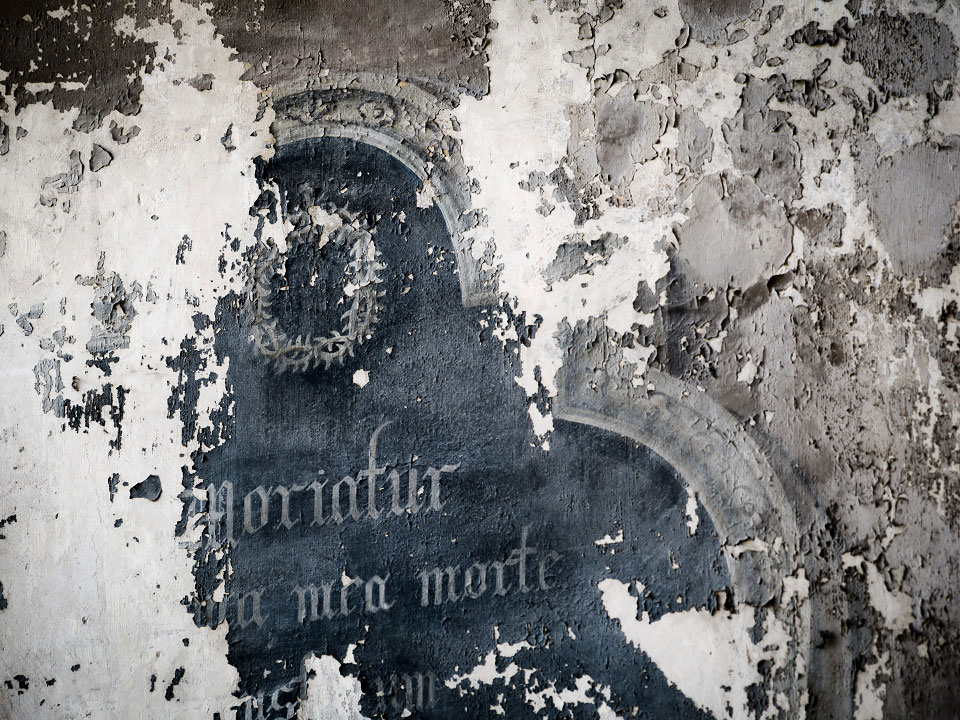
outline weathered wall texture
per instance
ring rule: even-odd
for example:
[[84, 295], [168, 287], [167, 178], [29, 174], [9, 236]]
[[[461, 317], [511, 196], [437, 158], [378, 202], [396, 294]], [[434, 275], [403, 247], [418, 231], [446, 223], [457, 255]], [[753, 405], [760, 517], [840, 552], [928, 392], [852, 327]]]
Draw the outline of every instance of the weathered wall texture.
[[960, 5], [903, 0], [605, 0], [115, 1], [7, 0], [0, 9], [0, 661], [0, 718], [698, 718], [946, 718], [960, 716], [960, 441], [960, 98], [957, 94]]

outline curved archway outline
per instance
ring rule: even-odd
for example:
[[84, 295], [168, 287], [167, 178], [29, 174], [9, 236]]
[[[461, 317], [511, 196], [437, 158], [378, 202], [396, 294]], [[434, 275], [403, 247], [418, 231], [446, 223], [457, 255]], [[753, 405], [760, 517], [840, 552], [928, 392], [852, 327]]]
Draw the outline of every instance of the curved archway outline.
[[[795, 600], [789, 607], [779, 605], [785, 579], [803, 571], [798, 509], [785, 490], [783, 480], [757, 443], [730, 412], [706, 394], [676, 378], [652, 369], [646, 372], [653, 391], [594, 392], [583, 379], [586, 368], [565, 366], [557, 379], [558, 395], [552, 400], [553, 417], [605, 429], [644, 444], [671, 464], [696, 493], [726, 545], [726, 560], [736, 600], [754, 607], [771, 607], [789, 629], [792, 646], [788, 653], [789, 670], [774, 680], [772, 690], [785, 694], [794, 717], [802, 716], [808, 692], [814, 624], [810, 602]], [[356, 75], [340, 80], [329, 80], [308, 88], [285, 86], [274, 88], [277, 119], [272, 128], [278, 145], [319, 137], [345, 138], [372, 145], [400, 160], [424, 183], [431, 183], [457, 257], [463, 304], [469, 306], [495, 303], [499, 296], [492, 273], [487, 273], [463, 237], [473, 222], [468, 173], [460, 160], [458, 148], [435, 122], [438, 110], [449, 109], [452, 103], [412, 84], [399, 84], [377, 76]], [[840, 679], [829, 677], [812, 683], [835, 691], [843, 687]], [[842, 698], [827, 705], [845, 706]], [[824, 674], [835, 666], [824, 662]]]

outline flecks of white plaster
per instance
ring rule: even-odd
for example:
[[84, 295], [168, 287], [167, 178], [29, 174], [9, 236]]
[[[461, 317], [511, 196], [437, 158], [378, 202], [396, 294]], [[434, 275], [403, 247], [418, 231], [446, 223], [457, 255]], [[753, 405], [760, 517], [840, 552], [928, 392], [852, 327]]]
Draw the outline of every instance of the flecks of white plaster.
[[615, 537], [613, 537], [608, 533], [603, 537], [595, 541], [594, 544], [602, 547], [623, 542], [624, 537], [622, 529], [620, 529]]
[[749, 637], [756, 620], [751, 612], [716, 612], [694, 609], [666, 614], [652, 622], [646, 612], [640, 614], [638, 597], [630, 592], [630, 585], [615, 579], [605, 579], [597, 583], [607, 615], [618, 621], [626, 640], [648, 655], [673, 685], [700, 707], [719, 717], [748, 718], [747, 687], [762, 680], [756, 666], [763, 659], [774, 661], [774, 665], [783, 663], [789, 639], [783, 626], [768, 613], [762, 640], [756, 644]]
[[[952, 302], [960, 302], [960, 264], [952, 269], [949, 282], [944, 285], [936, 287], [918, 288], [911, 299], [919, 307], [924, 315], [933, 319], [937, 319], [945, 306]], [[955, 330], [953, 336], [955, 342], [957, 337]]]
[[370, 380], [369, 372], [364, 369], [357, 369], [353, 374], [352, 379], [353, 383], [362, 388], [368, 384]]
[[[564, 688], [558, 691], [553, 683], [549, 683], [542, 689], [535, 691], [528, 688], [525, 695], [525, 701], [538, 713], [547, 707], [548, 703], [557, 710], [561, 710], [568, 705], [595, 704], [596, 700], [595, 696], [597, 685], [589, 676], [584, 675], [576, 678], [573, 688]], [[590, 693], [595, 693], [592, 697]]]
[[481, 684], [491, 685], [498, 679], [507, 684], [519, 673], [520, 669], [514, 662], [509, 663], [501, 670], [497, 670], [496, 663], [497, 655], [496, 651], [490, 651], [484, 656], [483, 661], [466, 673], [455, 674], [445, 681], [445, 685], [452, 689], [466, 682], [473, 689], [479, 688]]
[[855, 684], [853, 720], [884, 720], [883, 710], [886, 693], [886, 678], [889, 672], [889, 651], [877, 652], [874, 645], [875, 660], [866, 664], [864, 668], [857, 673]]
[[879, 636], [884, 633], [894, 638], [908, 629], [914, 618], [912, 597], [902, 591], [890, 589], [876, 565], [856, 553], [844, 553], [841, 558], [844, 569], [853, 569], [865, 576], [870, 606], [883, 617], [885, 633], [881, 629], [874, 633], [871, 655], [872, 659], [857, 674], [855, 682], [854, 713], [855, 720], [882, 720], [888, 680], [890, 676], [890, 650], [880, 650], [878, 644]]
[[746, 552], [769, 553], [770, 547], [768, 543], [761, 539], [757, 538], [749, 538], [733, 545], [728, 545], [724, 548], [734, 559], [738, 558]]
[[417, 190], [415, 198], [416, 204], [418, 208], [428, 208], [434, 205], [437, 200], [437, 192], [432, 183], [431, 179], [428, 177], [423, 180], [421, 187]]
[[541, 413], [535, 402], [531, 403], [528, 408], [528, 413], [530, 417], [534, 434], [538, 437], [542, 438], [554, 429], [553, 417], [551, 412]]
[[359, 707], [362, 691], [359, 680], [354, 677], [341, 675], [340, 669], [341, 665], [334, 657], [326, 655], [318, 656], [312, 654], [304, 660], [304, 669], [307, 679], [304, 697], [298, 710], [297, 720], [364, 720]]
[[496, 670], [496, 657], [512, 658], [520, 651], [534, 648], [529, 642], [524, 640], [514, 643], [500, 642], [500, 634], [499, 627], [494, 626], [495, 649], [487, 653], [482, 662], [466, 673], [453, 675], [444, 682], [450, 688], [455, 688], [462, 683], [466, 682], [475, 690], [482, 684], [491, 684], [499, 677], [506, 685], [519, 671], [519, 667], [514, 663], [510, 663], [501, 671]]
[[598, 720], [623, 720], [621, 716], [617, 715], [615, 711], [610, 708], [606, 703], [602, 703], [598, 708], [598, 712], [597, 714]]
[[914, 617], [913, 612], [913, 601], [909, 594], [889, 588], [875, 563], [870, 562], [861, 556], [853, 553], [843, 553], [842, 560], [844, 568], [852, 568], [865, 575], [870, 603], [873, 608], [883, 617], [885, 625], [895, 636], [907, 630]]
[[[219, 254], [236, 261], [222, 235], [226, 227], [246, 245], [256, 224], [247, 212], [259, 193], [251, 157], [269, 153], [271, 116], [234, 134], [237, 150], [229, 154], [219, 141], [229, 124], [257, 116], [258, 92], [239, 79], [246, 69], [218, 39], [204, 10], [173, 0], [173, 18], [181, 23], [179, 40], [170, 24], [154, 24], [135, 30], [132, 21], [122, 29], [157, 44], [158, 67], [143, 76], [142, 111], [133, 118], [114, 114], [88, 135], [71, 130], [77, 112], [60, 113], [47, 103], [23, 107], [15, 122], [28, 130], [0, 161], [0, 227], [7, 235], [7, 249], [0, 261], [0, 305], [45, 303], [33, 334], [26, 338], [12, 322], [0, 338], [5, 400], [0, 406], [0, 460], [4, 468], [0, 504], [18, 520], [6, 533], [0, 567], [8, 606], [0, 619], [0, 677], [21, 673], [31, 679], [31, 691], [0, 699], [0, 714], [16, 717], [129, 717], [133, 707], [138, 719], [229, 715], [238, 676], [227, 660], [226, 626], [199, 629], [179, 601], [192, 591], [191, 559], [173, 534], [181, 512], [181, 471], [194, 447], [182, 447], [180, 419], [167, 419], [167, 399], [178, 378], [164, 358], [179, 355], [181, 340], [194, 335], [193, 315], [215, 313], [217, 298], [239, 283], [218, 273]], [[121, 450], [110, 450], [113, 428], [93, 424], [77, 433], [42, 408], [34, 384], [33, 367], [56, 355], [38, 344], [61, 327], [75, 340], [63, 347], [74, 359], [59, 358], [64, 397], [82, 406], [84, 391], [111, 383], [128, 389]], [[84, 346], [97, 326], [91, 315], [93, 288], [77, 284], [77, 276], [95, 276], [101, 251], [106, 274], [117, 272], [129, 293], [136, 282], [155, 291], [156, 301], [136, 300], [129, 347], [117, 351], [110, 378], [84, 364]], [[71, 151], [78, 151], [86, 167], [94, 142], [113, 153], [113, 162], [94, 176], [87, 168], [74, 193], [55, 193], [55, 207], [39, 204], [43, 179], [69, 169]], [[129, 499], [128, 488], [150, 474], [160, 476], [163, 490], [157, 502]], [[111, 118], [123, 126], [139, 125], [141, 133], [126, 145], [113, 144], [108, 128]], [[213, 88], [201, 93], [181, 81], [202, 73], [214, 74]], [[216, 384], [203, 391], [201, 414], [219, 401], [224, 385]], [[183, 234], [193, 239], [184, 266], [172, 262]], [[175, 704], [163, 698], [176, 669], [184, 668], [184, 679], [174, 688]], [[121, 483], [113, 503], [108, 500], [108, 478], [116, 471]], [[207, 347], [213, 337], [201, 337], [197, 344]]]
[[70, 91], [75, 90], [82, 90], [86, 88], [86, 83], [66, 81], [59, 81], [55, 82], [27, 82], [23, 84], [24, 88], [29, 92], [33, 93], [37, 93], [54, 90], [58, 88], [64, 90]]
[[749, 385], [753, 383], [756, 378], [758, 370], [759, 369], [757, 364], [752, 358], [748, 357], [744, 362], [739, 371], [737, 377], [737, 381]]
[[[497, 669], [498, 658], [512, 658], [520, 651], [534, 648], [527, 640], [514, 643], [499, 642], [499, 629], [495, 627], [494, 632], [496, 642], [494, 650], [489, 651], [475, 666], [466, 672], [454, 674], [444, 682], [449, 689], [459, 689], [461, 695], [479, 689], [481, 685], [509, 684], [516, 679], [525, 689], [524, 700], [537, 714], [548, 707], [562, 710], [565, 706], [583, 704], [594, 705], [601, 700], [598, 712], [601, 717], [613, 718], [618, 717], [601, 699], [610, 700], [611, 688], [597, 683], [586, 674], [574, 679], [574, 687], [558, 689], [555, 682], [535, 678], [532, 670], [520, 667], [514, 660], [505, 664], [502, 669]], [[503, 708], [495, 704], [490, 710], [497, 715], [504, 714]]]
[[494, 635], [496, 642], [496, 650], [497, 654], [503, 657], [513, 657], [520, 651], [534, 648], [527, 640], [522, 640], [514, 643], [504, 642], [500, 642], [500, 634], [499, 627], [494, 627]]
[[[590, 100], [591, 84], [583, 68], [563, 60], [564, 52], [588, 46], [588, 41], [579, 40], [575, 14], [568, 12], [543, 12], [522, 0], [499, 0], [491, 5], [492, 18], [497, 24], [489, 45], [490, 93], [479, 100], [465, 98], [454, 112], [459, 124], [464, 160], [479, 187], [473, 206], [481, 210], [486, 223], [468, 233], [477, 253], [493, 241], [497, 252], [492, 265], [501, 267], [500, 286], [530, 322], [538, 314], [544, 322], [529, 347], [521, 348], [522, 372], [519, 382], [531, 396], [539, 389], [533, 371], [540, 366], [544, 388], [555, 395], [555, 376], [564, 359], [554, 334], [565, 320], [573, 328], [579, 320], [603, 316], [613, 331], [628, 332], [647, 319], [632, 308], [640, 281], [653, 285], [667, 273], [667, 255], [657, 246], [680, 215], [656, 215], [647, 207], [647, 198], [673, 193], [674, 185], [662, 172], [638, 190], [641, 199], [632, 207], [606, 207], [601, 218], [588, 221], [576, 230], [591, 240], [608, 231], [629, 238], [604, 266], [594, 265], [591, 273], [548, 285], [543, 273], [573, 228], [574, 210], [563, 201], [546, 217], [539, 213], [540, 195], [519, 189], [532, 172], [552, 173], [564, 159], [571, 130], [565, 111]], [[644, 347], [631, 357], [643, 370], [649, 353]]]
[[695, 492], [690, 486], [686, 486], [687, 499], [685, 507], [686, 523], [690, 535], [692, 536], [696, 534], [699, 524], [698, 504]]

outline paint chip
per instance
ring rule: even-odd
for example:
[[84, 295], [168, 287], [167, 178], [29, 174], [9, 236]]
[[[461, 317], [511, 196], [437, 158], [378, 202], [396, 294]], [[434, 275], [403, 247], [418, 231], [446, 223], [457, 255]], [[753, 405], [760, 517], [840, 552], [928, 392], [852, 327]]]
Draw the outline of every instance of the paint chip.
[[89, 166], [92, 172], [97, 172], [107, 166], [112, 162], [113, 157], [111, 153], [99, 144], [94, 144], [91, 156], [89, 162]]
[[146, 499], [151, 501], [155, 501], [160, 497], [162, 490], [160, 479], [157, 475], [153, 474], [148, 476], [145, 480], [132, 486], [129, 491], [129, 495], [131, 499]]

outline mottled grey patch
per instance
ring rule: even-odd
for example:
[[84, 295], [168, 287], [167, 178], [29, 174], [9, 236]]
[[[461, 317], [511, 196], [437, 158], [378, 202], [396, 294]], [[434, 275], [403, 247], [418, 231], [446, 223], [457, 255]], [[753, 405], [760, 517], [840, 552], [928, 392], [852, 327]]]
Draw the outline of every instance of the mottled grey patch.
[[401, 3], [384, 3], [380, 0], [317, 3], [311, 2], [263, 3], [259, 0], [237, 0], [229, 2], [216, 1], [210, 9], [213, 20], [227, 47], [233, 48], [249, 69], [243, 78], [265, 88], [283, 83], [315, 79], [319, 70], [341, 73], [369, 72], [402, 80], [424, 81], [447, 89], [453, 94], [468, 92], [478, 96], [486, 94], [490, 83], [485, 50], [492, 24], [489, 4], [481, 0], [411, 0]]
[[683, 60], [678, 51], [674, 50], [665, 54], [662, 61], [655, 65], [641, 71], [637, 78], [639, 83], [662, 83], [675, 90], [677, 81], [694, 82], [700, 73], [697, 66]]
[[9, 149], [9, 127], [0, 119], [0, 156], [8, 154]]
[[761, 67], [767, 59], [768, 47], [767, 45], [758, 43], [755, 47], [752, 56], [753, 62], [755, 67]]
[[112, 154], [99, 144], [94, 144], [89, 162], [89, 167], [92, 172], [97, 172], [110, 164], [113, 158]]
[[53, 358], [44, 358], [34, 368], [35, 383], [34, 388], [41, 399], [41, 406], [44, 413], [56, 411], [57, 416], [62, 416], [63, 397], [58, 394], [64, 389], [60, 368], [60, 360]]
[[637, 296], [633, 304], [634, 309], [638, 312], [643, 313], [651, 313], [658, 309], [659, 305], [659, 297], [650, 286], [648, 282], [641, 280], [638, 284]]
[[162, 490], [160, 479], [157, 475], [151, 474], [144, 480], [130, 487], [129, 492], [130, 499], [145, 499], [151, 501], [155, 501], [160, 497]]
[[713, 152], [712, 129], [707, 127], [700, 119], [692, 108], [685, 108], [677, 115], [677, 122], [679, 137], [676, 159], [695, 173], [700, 173], [705, 163], [711, 161]]
[[596, 21], [594, 17], [588, 13], [583, 13], [577, 18], [578, 28], [578, 40], [584, 40], [593, 39], [595, 32], [595, 25]]
[[192, 250], [192, 240], [188, 235], [184, 235], [177, 248], [175, 260], [175, 264], [181, 265], [185, 263], [185, 256], [187, 251]]
[[856, 26], [850, 30], [843, 56], [846, 62], [860, 62], [866, 75], [875, 80], [882, 90], [897, 96], [932, 93], [938, 83], [952, 81], [955, 72], [957, 49], [950, 29], [927, 15], [914, 13], [907, 16], [880, 12], [879, 14], [863, 16]]
[[654, 146], [666, 129], [666, 115], [664, 107], [651, 101], [637, 101], [630, 89], [624, 89], [615, 97], [605, 94], [599, 95], [596, 101], [596, 130], [597, 136], [596, 153], [603, 181], [617, 192], [626, 193], [634, 175], [634, 165], [656, 157]]
[[[18, 317], [16, 322], [23, 332], [25, 336], [29, 336], [33, 333], [34, 327], [31, 320], [39, 319], [43, 310], [43, 304], [39, 303], [32, 306], [28, 312]], [[11, 312], [15, 317], [17, 316], [16, 305], [11, 306]]]
[[[129, 6], [122, 3], [99, 2], [75, 4], [62, 15], [53, 16], [44, 10], [61, 7], [62, 3], [14, 0], [0, 4], [0, 66], [8, 73], [4, 80], [5, 92], [13, 96], [18, 111], [29, 104], [50, 102], [57, 110], [80, 109], [73, 124], [75, 130], [88, 132], [97, 127], [113, 110], [130, 116], [140, 111], [139, 95], [142, 89], [141, 71], [151, 72], [154, 67], [156, 44], [137, 37], [132, 33], [117, 33], [116, 24], [122, 17], [136, 17], [136, 28], [145, 27], [152, 20], [167, 22], [172, 20], [169, 0], [159, 0], [138, 6], [132, 16]], [[52, 83], [52, 89], [33, 90], [31, 83]], [[64, 87], [66, 81], [78, 82], [82, 87]]]
[[558, 12], [564, 13], [567, 12], [576, 12], [582, 9], [585, 4], [584, 0], [554, 0], [548, 4], [548, 9], [551, 14]]
[[794, 129], [788, 122], [788, 113], [771, 109], [768, 104], [775, 91], [775, 86], [747, 75], [741, 97], [741, 107], [733, 117], [725, 121], [722, 126], [724, 138], [729, 146], [736, 167], [745, 174], [751, 176], [762, 190], [789, 204], [801, 195], [800, 174], [800, 150], [794, 138]]
[[575, 64], [582, 68], [589, 70], [595, 66], [596, 58], [596, 50], [592, 45], [584, 48], [572, 51], [568, 51], [563, 54], [564, 61]]
[[942, 146], [932, 143], [923, 143], [902, 149], [891, 156], [881, 159], [875, 168], [863, 170], [867, 180], [867, 202], [881, 242], [889, 255], [894, 269], [898, 274], [912, 276], [927, 274], [947, 246], [946, 232], [954, 217], [954, 206], [960, 196], [960, 145]]
[[571, 127], [567, 142], [567, 154], [564, 162], [572, 177], [567, 180], [568, 185], [576, 190], [567, 198], [577, 212], [576, 224], [580, 226], [593, 212], [590, 208], [592, 198], [588, 197], [587, 187], [593, 184], [599, 189], [599, 181], [595, 178], [599, 177], [600, 169], [593, 144], [585, 141], [594, 134], [595, 118], [592, 104], [587, 103], [583, 105], [571, 105], [564, 112]]
[[816, 21], [810, 21], [792, 33], [788, 38], [785, 45], [786, 49], [792, 49], [797, 44], [806, 44], [814, 47], [823, 45], [836, 46], [840, 39], [847, 37], [849, 33], [849, 19], [844, 17], [836, 23], [833, 30], [822, 29]]
[[225, 150], [229, 153], [237, 149], [233, 142], [233, 124], [231, 123], [226, 130], [220, 141]]
[[784, 74], [777, 74], [770, 77], [768, 81], [774, 89], [774, 96], [779, 102], [797, 104], [803, 106], [814, 116], [834, 105], [834, 101], [825, 90], [836, 86], [836, 81], [827, 79], [821, 80], [830, 64], [830, 59], [825, 59], [815, 67], [809, 79], [788, 79]]
[[733, 286], [746, 287], [767, 279], [782, 265], [792, 248], [792, 229], [781, 206], [775, 200], [764, 195], [752, 180], [746, 177], [731, 179], [721, 175], [711, 175], [701, 181], [693, 192], [687, 221], [673, 229], [679, 245], [679, 257], [688, 264], [694, 282], [704, 288]]
[[189, 80], [188, 83], [191, 87], [199, 91], [206, 91], [212, 89], [214, 77], [211, 73], [205, 73], [205, 74], [195, 77]]
[[744, 20], [760, 10], [763, 0], [680, 0], [680, 12], [685, 22], [689, 25], [692, 36], [708, 46], [728, 41], [727, 28], [731, 23]]
[[772, 28], [773, 24], [779, 20], [784, 15], [784, 6], [782, 5], [776, 5], [769, 9], [757, 34], [761, 36], [767, 34]]
[[60, 193], [71, 193], [76, 191], [82, 177], [84, 170], [79, 151], [73, 150], [70, 154], [70, 159], [71, 165], [69, 170], [62, 173], [44, 178], [41, 185], [41, 189], [47, 188], [48, 186]]
[[[541, 191], [541, 202], [536, 211], [545, 217], [550, 215], [555, 208], [555, 205], [549, 202], [543, 195], [542, 190], [547, 186], [550, 179], [543, 171], [530, 172], [527, 180], [518, 182], [519, 187], [524, 190], [530, 192]], [[558, 192], [558, 199], [563, 199], [562, 194]]]
[[140, 129], [138, 126], [134, 125], [128, 130], [118, 125], [115, 121], [111, 121], [110, 126], [110, 133], [113, 140], [119, 144], [126, 144], [140, 133]]
[[135, 302], [141, 295], [140, 287], [136, 283], [128, 293], [118, 273], [112, 272], [108, 275], [104, 272], [105, 257], [101, 253], [96, 276], [83, 277], [78, 275], [76, 279], [79, 284], [94, 287], [94, 300], [91, 304], [93, 317], [101, 324], [86, 345], [87, 350], [93, 354], [106, 354], [129, 346], [129, 338], [127, 334], [131, 328], [133, 319], [136, 315]]
[[814, 208], [805, 208], [798, 213], [795, 220], [796, 225], [811, 243], [826, 247], [839, 247], [842, 242], [841, 234], [846, 222], [845, 214], [840, 206], [830, 203], [824, 209]]
[[727, 40], [728, 44], [733, 44], [741, 41], [747, 38], [748, 34], [747, 30], [741, 27], [728, 32], [728, 36]]
[[585, 240], [582, 234], [578, 233], [570, 237], [558, 246], [554, 260], [545, 269], [544, 275], [548, 284], [569, 279], [577, 275], [590, 272], [594, 266], [606, 265], [613, 253], [626, 242], [627, 238], [608, 232], [589, 242]]
[[547, 174], [541, 171], [529, 172], [527, 180], [523, 180], [518, 183], [520, 189], [531, 192], [541, 189], [547, 184]]

